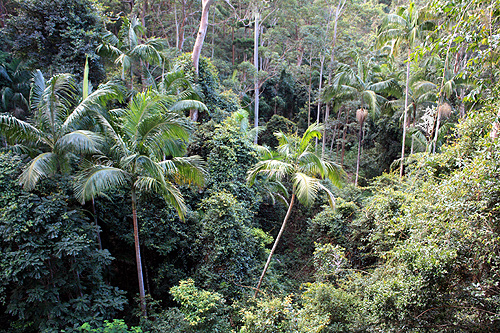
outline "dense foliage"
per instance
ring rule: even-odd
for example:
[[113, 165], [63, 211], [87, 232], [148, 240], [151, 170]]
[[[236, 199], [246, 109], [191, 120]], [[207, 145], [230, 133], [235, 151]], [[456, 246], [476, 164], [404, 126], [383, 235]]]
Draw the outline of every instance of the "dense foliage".
[[[500, 332], [500, 214], [500, 167], [499, 0], [384, 1], [370, 0], [222, 1], [164, 0], [3, 0], [0, 9], [0, 332], [298, 332]], [[199, 62], [189, 51], [202, 48]]]

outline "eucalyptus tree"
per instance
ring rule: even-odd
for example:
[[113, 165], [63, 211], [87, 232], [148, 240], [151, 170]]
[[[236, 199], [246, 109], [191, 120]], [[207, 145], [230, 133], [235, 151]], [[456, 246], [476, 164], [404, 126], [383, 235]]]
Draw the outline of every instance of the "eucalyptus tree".
[[190, 127], [185, 118], [168, 109], [169, 99], [154, 91], [148, 90], [132, 97], [126, 109], [122, 110], [113, 110], [108, 117], [99, 117], [99, 121], [103, 127], [111, 147], [108, 156], [102, 155], [97, 157], [78, 174], [75, 186], [75, 195], [82, 203], [104, 193], [113, 188], [125, 187], [130, 190], [132, 218], [140, 299], [142, 314], [146, 316], [146, 303], [141, 258], [137, 214], [138, 192], [157, 193], [163, 196], [166, 201], [175, 208], [180, 218], [183, 219], [187, 208], [182, 195], [176, 184], [194, 184], [201, 186], [204, 182], [204, 163], [199, 156], [185, 157], [186, 147], [186, 142], [189, 136]]
[[78, 90], [74, 78], [69, 74], [54, 75], [46, 83], [41, 72], [36, 70], [33, 75], [33, 83], [30, 96], [30, 105], [33, 116], [32, 121], [24, 121], [9, 115], [0, 115], [0, 130], [14, 150], [27, 153], [33, 157], [20, 176], [20, 182], [27, 191], [33, 189], [40, 179], [53, 175], [58, 172], [65, 172], [70, 170], [70, 164], [78, 156], [99, 153], [104, 140], [101, 135], [85, 128], [102, 109], [106, 101], [121, 97], [121, 92], [118, 86], [112, 82], [106, 83], [78, 103]]
[[339, 165], [325, 159], [315, 152], [314, 145], [311, 141], [316, 138], [321, 138], [322, 125], [312, 123], [301, 137], [296, 134], [287, 135], [281, 132], [275, 134], [279, 141], [278, 151], [271, 151], [264, 147], [260, 147], [260, 161], [248, 171], [247, 182], [251, 185], [255, 183], [259, 176], [263, 176], [266, 181], [282, 183], [291, 183], [292, 189], [292, 194], [288, 203], [288, 209], [279, 232], [276, 238], [256, 288], [255, 297], [258, 294], [261, 284], [280, 239], [284, 231], [296, 199], [304, 205], [311, 205], [315, 200], [319, 190], [324, 190], [328, 195], [330, 205], [334, 207], [334, 195], [319, 180], [328, 178], [334, 185], [339, 186], [343, 171]]
[[216, 0], [202, 0], [202, 13], [201, 17], [198, 31], [195, 43], [193, 47], [192, 58], [193, 65], [195, 69], [195, 73], [198, 74], [199, 66], [199, 60], [202, 48], [206, 34], [208, 26], [209, 12], [210, 7], [214, 2]]
[[407, 46], [407, 58], [406, 63], [407, 67], [406, 74], [405, 102], [404, 107], [403, 130], [400, 175], [402, 178], [405, 152], [405, 143], [407, 123], [408, 99], [409, 91], [410, 71], [411, 55], [418, 38], [422, 35], [423, 31], [429, 31], [435, 27], [435, 23], [429, 20], [429, 12], [425, 9], [417, 9], [412, 1], [409, 5], [397, 8], [396, 12], [387, 15], [384, 19], [377, 41], [379, 47], [389, 44], [391, 55], [394, 55], [401, 48], [403, 44]]

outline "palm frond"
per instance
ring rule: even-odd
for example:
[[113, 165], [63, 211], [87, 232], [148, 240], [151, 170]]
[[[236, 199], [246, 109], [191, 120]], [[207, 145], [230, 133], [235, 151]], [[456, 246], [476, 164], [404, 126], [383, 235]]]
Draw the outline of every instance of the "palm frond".
[[131, 56], [146, 62], [159, 65], [162, 61], [162, 58], [160, 54], [156, 48], [152, 45], [146, 44], [137, 44], [130, 52]]
[[298, 199], [302, 204], [306, 206], [310, 206], [316, 199], [317, 195], [319, 180], [313, 177], [312, 177], [300, 172], [296, 172], [293, 176], [292, 180], [296, 195]]
[[332, 209], [335, 209], [335, 197], [331, 191], [326, 187], [320, 183], [318, 181], [318, 187], [326, 192], [328, 200], [329, 203]]
[[293, 172], [293, 166], [290, 164], [279, 160], [273, 159], [260, 161], [247, 172], [247, 181], [249, 185], [253, 185], [258, 175], [262, 175], [272, 180], [276, 181], [280, 181]]
[[140, 190], [152, 191], [162, 195], [167, 202], [172, 205], [177, 212], [181, 220], [184, 220], [184, 215], [187, 209], [182, 194], [179, 190], [175, 185], [168, 181], [164, 185], [160, 184], [157, 180], [151, 177], [145, 176], [139, 176], [135, 183], [134, 187]]
[[177, 168], [177, 172], [173, 174], [173, 178], [177, 184], [194, 184], [200, 187], [204, 185], [207, 174], [206, 165], [205, 161], [199, 156], [195, 155], [196, 156], [182, 157], [176, 157], [172, 159]]
[[104, 141], [102, 136], [97, 133], [91, 131], [83, 130], [76, 130], [61, 137], [56, 143], [54, 147], [54, 151], [62, 153], [67, 152], [72, 152], [76, 154], [95, 154], [99, 153], [102, 145]]
[[118, 188], [128, 183], [129, 179], [129, 175], [121, 169], [110, 166], [98, 164], [99, 165], [93, 165], [81, 171], [76, 177], [74, 187], [74, 192], [76, 199], [82, 203], [97, 196], [104, 194], [108, 190], [114, 188]]
[[180, 100], [171, 105], [169, 109], [173, 112], [181, 112], [187, 110], [191, 110], [208, 111], [206, 105], [202, 102], [195, 100]]
[[41, 71], [40, 70], [36, 70], [31, 73], [32, 80], [31, 78], [32, 84], [32, 86], [30, 92], [30, 107], [33, 113], [35, 113], [41, 101], [42, 97], [42, 95], [46, 87], [45, 84], [45, 80]]
[[82, 100], [79, 104], [66, 118], [62, 126], [62, 133], [72, 129], [76, 129], [78, 121], [86, 117], [96, 117], [96, 112], [105, 105], [109, 101], [115, 99], [122, 100], [123, 96], [123, 87], [115, 81], [110, 81], [101, 85], [86, 98]]
[[322, 131], [324, 127], [323, 125], [315, 123], [312, 123], [306, 130], [302, 136], [299, 143], [299, 153], [305, 151], [308, 146], [309, 146], [310, 142], [313, 138], [317, 138], [320, 139], [322, 135]]
[[0, 115], [0, 131], [9, 141], [20, 142], [28, 141], [35, 142], [42, 141], [44, 137], [44, 133], [29, 123], [18, 119], [12, 116], [8, 115]]
[[48, 131], [56, 132], [67, 117], [69, 108], [74, 101], [76, 96], [76, 83], [71, 74], [58, 74], [53, 76], [52, 76], [42, 94], [40, 102], [38, 105], [37, 116], [37, 121], [40, 121], [43, 126], [46, 126]]
[[57, 171], [58, 165], [58, 156], [53, 153], [42, 153], [29, 162], [26, 167], [23, 171], [19, 178], [20, 184], [28, 191], [34, 188], [40, 179], [47, 177], [53, 174]]

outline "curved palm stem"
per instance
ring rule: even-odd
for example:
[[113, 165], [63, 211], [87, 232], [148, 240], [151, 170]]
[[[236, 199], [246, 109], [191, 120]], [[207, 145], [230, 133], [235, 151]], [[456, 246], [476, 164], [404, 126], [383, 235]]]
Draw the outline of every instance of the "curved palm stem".
[[289, 206], [281, 227], [279, 232], [276, 238], [270, 253], [266, 262], [265, 266], [261, 275], [255, 292], [254, 297], [257, 297], [257, 295], [260, 289], [263, 279], [268, 268], [273, 255], [286, 226], [288, 220], [291, 214], [292, 209], [294, 204], [295, 194], [294, 192], [290, 200]]

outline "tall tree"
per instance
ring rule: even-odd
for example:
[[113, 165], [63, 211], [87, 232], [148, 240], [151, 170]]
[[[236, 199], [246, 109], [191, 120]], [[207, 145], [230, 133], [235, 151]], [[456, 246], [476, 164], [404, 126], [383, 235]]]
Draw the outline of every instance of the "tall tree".
[[130, 191], [132, 216], [139, 290], [142, 314], [146, 316], [146, 303], [139, 238], [139, 228], [137, 218], [138, 192], [153, 192], [161, 194], [177, 211], [179, 216], [182, 220], [187, 209], [182, 194], [175, 184], [195, 184], [201, 186], [204, 181], [204, 174], [203, 161], [198, 156], [184, 157], [185, 149], [185, 143], [189, 135], [189, 127], [184, 119], [177, 114], [168, 111], [167, 102], [163, 96], [149, 90], [132, 97], [127, 109], [114, 112], [118, 117], [111, 115], [110, 122], [100, 116], [101, 123], [105, 125], [106, 133], [113, 145], [110, 151], [110, 156], [103, 156], [85, 168], [78, 176], [75, 187], [75, 195], [82, 203], [104, 193], [110, 189], [126, 186]]
[[268, 180], [280, 182], [291, 182], [292, 186], [292, 194], [288, 205], [288, 209], [279, 232], [276, 238], [256, 288], [255, 296], [257, 296], [267, 269], [288, 221], [296, 198], [304, 205], [309, 205], [313, 203], [317, 196], [318, 190], [323, 190], [327, 192], [331, 206], [334, 207], [334, 199], [333, 195], [325, 186], [320, 183], [320, 179], [329, 179], [333, 184], [338, 186], [343, 172], [340, 166], [319, 156], [314, 150], [314, 144], [310, 141], [315, 138], [321, 138], [322, 125], [316, 124], [312, 124], [305, 132], [301, 138], [297, 134], [287, 135], [281, 132], [275, 134], [279, 141], [279, 145], [276, 152], [264, 148], [260, 149], [262, 154], [258, 163], [248, 171], [248, 176], [247, 180], [249, 184], [254, 184], [259, 175], [263, 176]]

